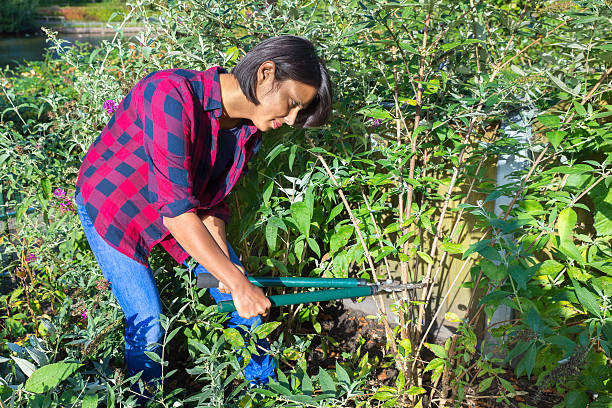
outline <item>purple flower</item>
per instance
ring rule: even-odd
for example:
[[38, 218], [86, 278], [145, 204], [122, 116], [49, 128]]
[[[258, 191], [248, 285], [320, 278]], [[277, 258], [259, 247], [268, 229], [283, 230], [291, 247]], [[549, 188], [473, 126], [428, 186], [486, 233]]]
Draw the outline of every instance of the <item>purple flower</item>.
[[115, 101], [113, 100], [106, 100], [103, 106], [103, 109], [110, 115], [114, 113], [117, 108], [117, 105]]
[[31, 253], [26, 258], [26, 262], [29, 263], [33, 262], [38, 259], [36, 255]]
[[371, 120], [371, 124], [373, 127], [377, 127], [381, 125], [382, 124], [382, 120], [380, 119], [375, 119], [371, 117], [372, 118], [368, 118]]
[[177, 17], [176, 20], [177, 24], [182, 24], [182, 20], [181, 19]]
[[60, 188], [55, 188], [57, 189], [53, 190], [53, 195], [59, 198], [61, 198], [65, 197], [65, 192], [64, 190]]
[[86, 308], [82, 311], [81, 316], [83, 320], [87, 320], [88, 319], [87, 310]]
[[245, 15], [246, 18], [249, 19], [253, 16], [253, 13], [251, 12], [246, 12]]

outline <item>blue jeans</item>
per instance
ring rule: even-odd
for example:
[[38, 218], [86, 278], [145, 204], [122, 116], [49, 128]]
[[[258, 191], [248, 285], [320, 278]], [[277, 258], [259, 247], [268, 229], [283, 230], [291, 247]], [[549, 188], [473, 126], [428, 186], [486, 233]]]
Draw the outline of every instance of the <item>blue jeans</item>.
[[[125, 356], [129, 377], [141, 372], [141, 379], [147, 383], [161, 378], [161, 366], [150, 359], [144, 352], [148, 351], [160, 354], [162, 348], [152, 344], [161, 342], [164, 333], [159, 320], [162, 309], [159, 293], [150, 267], [143, 265], [121, 253], [105, 242], [95, 230], [92, 222], [86, 212], [80, 192], [76, 197], [77, 209], [86, 237], [104, 276], [110, 283], [111, 290], [122, 310], [126, 319], [125, 340]], [[253, 354], [244, 372], [245, 378], [254, 385], [267, 385], [268, 377], [275, 378], [272, 356], [261, 351], [259, 356]], [[261, 324], [260, 316], [244, 320], [236, 311], [229, 316], [228, 327], [243, 325], [249, 328], [254, 324]], [[209, 291], [216, 302], [232, 299], [232, 294], [222, 294], [216, 287]], [[228, 242], [230, 258], [233, 263], [241, 265], [240, 261]], [[199, 263], [194, 271], [196, 275], [200, 273], [210, 273]], [[268, 350], [270, 345], [263, 338], [258, 345]]]

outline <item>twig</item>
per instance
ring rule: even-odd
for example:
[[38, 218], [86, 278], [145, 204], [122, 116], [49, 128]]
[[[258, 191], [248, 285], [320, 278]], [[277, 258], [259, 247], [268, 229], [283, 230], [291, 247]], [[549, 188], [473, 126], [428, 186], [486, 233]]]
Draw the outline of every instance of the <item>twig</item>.
[[[411, 155], [409, 169], [409, 178], [413, 180], [416, 163], [417, 140], [418, 136], [417, 132], [420, 122], [422, 106], [423, 84], [423, 80], [427, 47], [427, 43], [431, 13], [431, 6], [426, 15], [419, 66], [417, 92], [415, 98], [416, 102], [416, 106], [413, 130], [411, 137]], [[408, 183], [405, 213], [404, 219], [407, 220], [410, 218], [414, 189], [413, 185]], [[415, 327], [415, 333], [420, 334], [422, 327], [422, 321], [421, 317], [425, 312], [425, 305], [421, 304], [419, 308], [418, 318]], [[401, 275], [402, 283], [408, 283], [408, 261], [401, 262]], [[409, 243], [407, 239], [403, 246], [403, 250], [405, 254], [409, 253]]]

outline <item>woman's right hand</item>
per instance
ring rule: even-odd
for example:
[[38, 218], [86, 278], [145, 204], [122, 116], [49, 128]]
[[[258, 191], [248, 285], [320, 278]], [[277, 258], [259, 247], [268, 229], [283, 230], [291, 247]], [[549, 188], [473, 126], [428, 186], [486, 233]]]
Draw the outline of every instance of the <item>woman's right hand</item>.
[[266, 316], [271, 306], [271, 302], [264, 294], [261, 288], [257, 287], [252, 284], [245, 278], [241, 285], [231, 289], [234, 304], [239, 315], [243, 318], [249, 318], [261, 315]]

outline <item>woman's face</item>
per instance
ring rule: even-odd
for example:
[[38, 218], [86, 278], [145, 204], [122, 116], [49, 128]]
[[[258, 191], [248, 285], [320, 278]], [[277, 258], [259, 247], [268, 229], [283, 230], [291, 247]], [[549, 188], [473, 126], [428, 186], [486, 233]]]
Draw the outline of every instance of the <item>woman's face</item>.
[[259, 130], [264, 131], [275, 129], [285, 124], [292, 126], [295, 122], [297, 115], [299, 111], [306, 108], [312, 101], [316, 95], [317, 89], [313, 86], [293, 80], [287, 80], [280, 82], [274, 80], [275, 63], [268, 61], [261, 65], [258, 71], [258, 82], [256, 90], [256, 96], [261, 104], [253, 106], [252, 122]]

